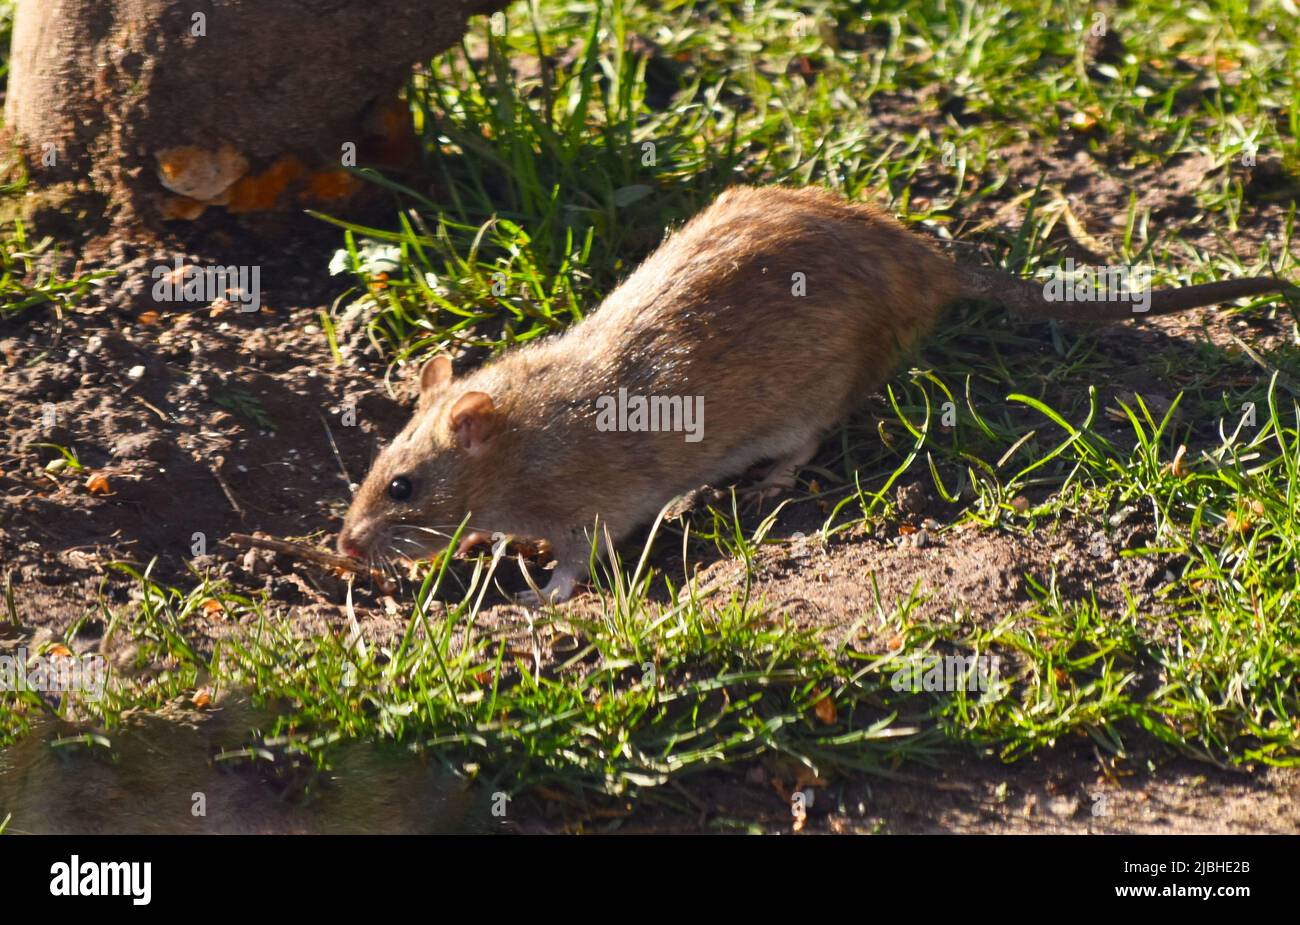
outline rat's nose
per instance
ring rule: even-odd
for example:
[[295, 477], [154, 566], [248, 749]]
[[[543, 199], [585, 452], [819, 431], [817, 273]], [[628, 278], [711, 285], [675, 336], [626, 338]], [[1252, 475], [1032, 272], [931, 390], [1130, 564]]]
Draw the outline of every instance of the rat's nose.
[[337, 547], [340, 553], [351, 558], [360, 559], [365, 557], [364, 552], [358, 541], [352, 533], [346, 529], [340, 532], [337, 543]]

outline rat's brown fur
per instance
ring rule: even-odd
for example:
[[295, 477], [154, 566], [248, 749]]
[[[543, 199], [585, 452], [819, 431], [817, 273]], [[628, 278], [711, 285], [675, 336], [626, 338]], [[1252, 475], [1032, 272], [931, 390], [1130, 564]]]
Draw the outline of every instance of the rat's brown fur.
[[[390, 550], [410, 554], [442, 547], [448, 535], [468, 512], [472, 530], [551, 539], [558, 565], [545, 593], [561, 600], [586, 573], [592, 525], [599, 519], [616, 542], [679, 494], [738, 475], [760, 460], [773, 460], [776, 485], [812, 457], [822, 436], [892, 376], [901, 357], [936, 325], [945, 307], [962, 297], [1003, 297], [1024, 314], [1064, 314], [1030, 288], [994, 271], [959, 269], [932, 244], [871, 205], [848, 202], [823, 190], [733, 187], [669, 238], [588, 317], [564, 334], [516, 350], [454, 382], [445, 360], [426, 368], [420, 406], [412, 420], [380, 457], [352, 503], [338, 542], [345, 553], [371, 555]], [[635, 396], [703, 396], [703, 439], [691, 444], [682, 433], [597, 430], [597, 399], [622, 389]], [[403, 475], [416, 487], [407, 503], [390, 499], [387, 485]], [[1272, 280], [1232, 281], [1265, 285], [1248, 292], [1277, 290]], [[807, 294], [796, 294], [796, 274], [803, 274]], [[1120, 309], [1093, 303], [1092, 312]]]

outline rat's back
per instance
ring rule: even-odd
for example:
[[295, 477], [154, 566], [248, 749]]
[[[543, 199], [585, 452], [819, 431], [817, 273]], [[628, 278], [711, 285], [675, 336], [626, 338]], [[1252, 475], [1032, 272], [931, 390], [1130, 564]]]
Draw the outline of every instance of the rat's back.
[[672, 235], [574, 332], [594, 354], [617, 358], [610, 375], [627, 388], [700, 393], [716, 411], [711, 426], [722, 427], [731, 418], [740, 432], [772, 416], [807, 415], [828, 427], [889, 379], [901, 355], [933, 327], [942, 309], [958, 295], [953, 264], [930, 243], [871, 205], [851, 203], [823, 190], [738, 187], [724, 192], [715, 202]]

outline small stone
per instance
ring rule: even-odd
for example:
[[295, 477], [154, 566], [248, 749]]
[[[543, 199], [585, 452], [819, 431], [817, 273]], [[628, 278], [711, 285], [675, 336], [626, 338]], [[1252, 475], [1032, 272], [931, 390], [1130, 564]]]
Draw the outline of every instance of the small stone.
[[127, 373], [128, 378], [134, 381], [137, 381], [143, 378], [145, 374], [145, 367], [142, 365], [135, 365], [128, 370]]
[[1088, 554], [1095, 558], [1102, 558], [1110, 555], [1111, 550], [1104, 534], [1098, 532], [1092, 536], [1088, 544], [1087, 549]]
[[1137, 511], [1131, 507], [1125, 507], [1111, 515], [1108, 519], [1108, 524], [1112, 527], [1118, 527], [1130, 520]]
[[925, 487], [921, 482], [917, 481], [898, 487], [896, 494], [896, 503], [900, 511], [907, 514], [921, 514], [925, 509], [929, 500]]

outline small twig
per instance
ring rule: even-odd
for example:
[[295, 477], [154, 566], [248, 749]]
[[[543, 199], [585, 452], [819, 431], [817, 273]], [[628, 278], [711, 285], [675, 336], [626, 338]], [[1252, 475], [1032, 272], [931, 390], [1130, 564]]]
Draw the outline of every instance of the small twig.
[[237, 533], [227, 536], [225, 543], [241, 548], [255, 547], [280, 553], [328, 567], [340, 568], [352, 572], [364, 574], [367, 570], [363, 564], [354, 559], [326, 551], [307, 544]]
[[352, 492], [352, 481], [344, 463], [328, 423], [324, 415], [318, 415], [325, 429], [332, 449], [345, 483], [351, 495]]
[[387, 585], [389, 580], [377, 569], [367, 567], [363, 562], [341, 555], [329, 552], [307, 544], [235, 533], [228, 536], [224, 541], [228, 545], [240, 548], [258, 548], [265, 549], [324, 567], [340, 569], [353, 573], [367, 575], [378, 580]]
[[242, 520], [246, 517], [245, 513], [235, 498], [229, 486], [220, 472], [220, 468], [224, 463], [224, 458], [219, 455], [209, 467], [212, 474], [219, 484], [232, 507]]
[[154, 412], [165, 423], [171, 424], [176, 422], [165, 412], [138, 395], [132, 395], [133, 399], [148, 409]]

